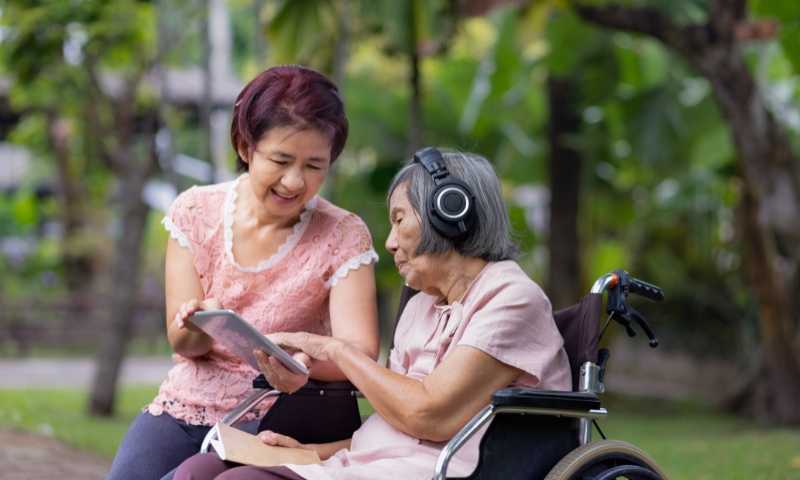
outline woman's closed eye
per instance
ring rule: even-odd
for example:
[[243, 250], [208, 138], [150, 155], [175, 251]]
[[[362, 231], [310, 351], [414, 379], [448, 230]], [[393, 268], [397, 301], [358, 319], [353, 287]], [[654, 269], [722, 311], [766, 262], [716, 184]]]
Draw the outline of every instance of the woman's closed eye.
[[270, 159], [270, 161], [276, 164], [281, 166], [285, 166], [288, 165], [288, 162], [279, 160]]

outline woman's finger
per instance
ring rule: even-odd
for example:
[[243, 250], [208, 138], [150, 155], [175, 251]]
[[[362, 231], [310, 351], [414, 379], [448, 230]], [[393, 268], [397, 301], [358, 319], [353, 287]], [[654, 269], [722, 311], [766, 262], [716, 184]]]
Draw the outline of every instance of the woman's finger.
[[295, 360], [304, 365], [307, 369], [311, 369], [313, 365], [314, 361], [312, 358], [305, 353], [301, 351], [297, 351], [292, 355]]
[[220, 301], [217, 298], [211, 297], [199, 302], [198, 310], [221, 310], [224, 308]]
[[322, 361], [329, 360], [325, 350], [326, 342], [331, 341], [332, 337], [326, 337], [304, 333], [292, 333], [283, 332], [272, 334], [268, 336], [272, 341], [280, 346], [292, 348], [303, 352], [313, 359]]
[[192, 314], [200, 309], [199, 301], [197, 299], [193, 299], [188, 302], [187, 303], [187, 308], [186, 312], [187, 316], [192, 315]]
[[296, 334], [284, 332], [268, 334], [267, 337], [277, 345], [281, 347], [286, 347], [291, 348], [300, 349], [302, 348], [294, 346], [297, 342], [293, 338]]
[[297, 448], [306, 449], [305, 446], [293, 438], [270, 431], [264, 431], [259, 433], [259, 437], [261, 438], [262, 442], [268, 445], [278, 446], [292, 448]]

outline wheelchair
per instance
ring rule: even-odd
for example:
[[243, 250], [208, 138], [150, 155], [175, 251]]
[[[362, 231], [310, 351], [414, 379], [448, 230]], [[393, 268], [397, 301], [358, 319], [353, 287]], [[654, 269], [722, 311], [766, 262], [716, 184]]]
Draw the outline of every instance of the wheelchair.
[[[626, 303], [628, 295], [635, 294], [653, 301], [663, 301], [664, 295], [660, 288], [634, 278], [621, 269], [598, 278], [587, 296], [579, 304], [553, 313], [555, 321], [562, 336], [572, 373], [573, 392], [516, 388], [502, 389], [493, 395], [492, 402], [474, 417], [441, 451], [431, 477], [435, 480], [455, 480], [446, 476], [448, 464], [460, 448], [483, 427], [489, 424], [480, 444], [480, 455], [477, 467], [467, 479], [607, 480], [622, 477], [632, 480], [667, 480], [668, 476], [652, 458], [636, 446], [621, 441], [606, 439], [596, 422], [608, 416], [596, 394], [605, 392], [603, 381], [610, 352], [607, 348], [598, 350], [599, 341], [612, 319], [621, 324], [629, 336], [635, 336], [634, 322], [644, 331], [652, 348], [658, 346], [658, 340], [644, 317]], [[356, 399], [362, 396], [350, 382], [311, 382], [293, 394], [282, 393], [272, 389], [261, 374], [253, 383], [257, 391], [221, 421], [232, 426], [264, 399], [274, 396], [280, 397], [262, 420], [259, 430], [269, 429], [293, 437], [302, 443], [325, 443], [348, 438], [361, 425]], [[400, 318], [405, 305], [417, 292], [405, 286], [402, 293], [396, 321]], [[601, 332], [600, 324], [603, 296], [607, 291], [606, 320]], [[203, 443], [201, 453], [207, 452], [210, 440], [214, 432], [213, 428]], [[592, 441], [592, 425], [596, 426], [603, 440]], [[321, 422], [308, 417], [315, 415], [326, 420]], [[314, 425], [312, 433], [307, 425]]]

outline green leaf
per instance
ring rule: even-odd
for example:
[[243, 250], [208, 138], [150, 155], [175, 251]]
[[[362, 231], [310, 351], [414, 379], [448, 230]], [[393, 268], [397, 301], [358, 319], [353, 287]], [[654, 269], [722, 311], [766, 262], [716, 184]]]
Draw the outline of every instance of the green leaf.
[[19, 192], [16, 196], [12, 204], [12, 215], [16, 222], [22, 227], [34, 224], [38, 221], [37, 199], [34, 193], [30, 191], [25, 190]]
[[319, 37], [330, 30], [329, 24], [323, 16], [335, 14], [330, 0], [285, 0], [280, 6], [269, 27], [268, 32], [272, 40], [275, 51], [275, 59], [277, 63], [284, 63], [295, 62], [305, 46], [315, 44]]

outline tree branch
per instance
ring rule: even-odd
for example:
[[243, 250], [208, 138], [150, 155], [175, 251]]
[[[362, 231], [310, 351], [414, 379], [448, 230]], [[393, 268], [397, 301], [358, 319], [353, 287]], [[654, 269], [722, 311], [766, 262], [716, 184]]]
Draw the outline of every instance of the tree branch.
[[735, 24], [745, 19], [746, 13], [746, 0], [709, 0], [708, 9], [709, 26], [715, 41], [720, 42], [731, 43], [735, 41]]
[[654, 9], [628, 8], [614, 6], [606, 8], [598, 8], [586, 6], [576, 5], [576, 12], [585, 20], [600, 26], [646, 34], [657, 38], [680, 53], [688, 56], [701, 38], [697, 37], [707, 37], [706, 28], [697, 26], [681, 27], [675, 24], [672, 20], [662, 13]]

